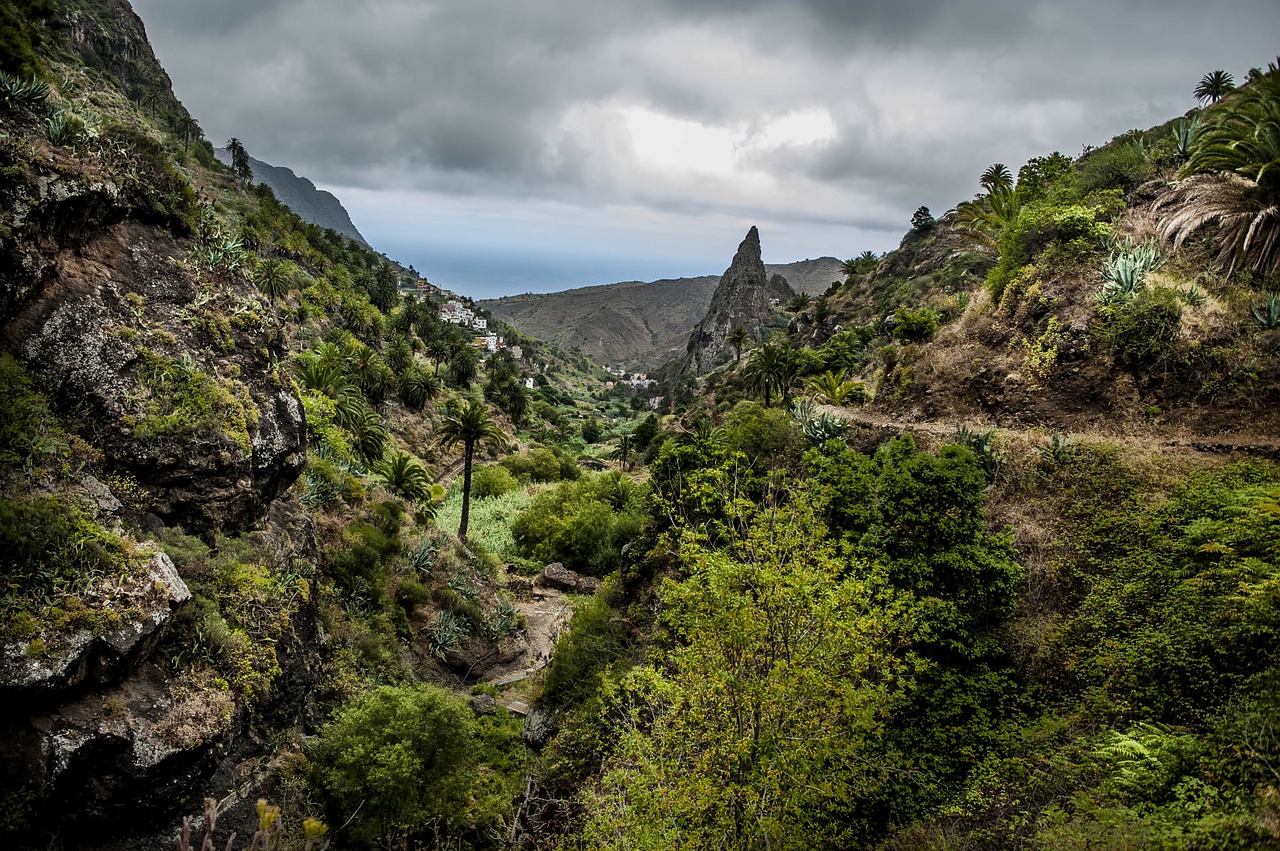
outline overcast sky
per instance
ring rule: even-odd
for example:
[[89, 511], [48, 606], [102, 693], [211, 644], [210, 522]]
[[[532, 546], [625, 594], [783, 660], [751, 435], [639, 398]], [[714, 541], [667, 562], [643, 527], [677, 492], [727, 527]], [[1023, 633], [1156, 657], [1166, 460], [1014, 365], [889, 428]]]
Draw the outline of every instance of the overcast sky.
[[1072, 155], [1133, 128], [1158, 124], [1194, 106], [1191, 91], [1205, 72], [1222, 68], [1241, 80], [1249, 68], [1277, 60], [1280, 7], [1278, 0], [1073, 0], [1069, 2], [960, 2], [956, 0], [449, 0], [132, 0], [177, 93], [216, 145], [236, 135], [258, 159], [291, 168], [338, 195], [372, 245], [437, 282], [477, 297], [638, 279], [720, 273], [750, 225], [759, 225], [766, 263], [892, 249], [920, 204], [939, 214], [973, 194], [981, 170], [997, 160], [1016, 170], [1027, 158], [1057, 150]]

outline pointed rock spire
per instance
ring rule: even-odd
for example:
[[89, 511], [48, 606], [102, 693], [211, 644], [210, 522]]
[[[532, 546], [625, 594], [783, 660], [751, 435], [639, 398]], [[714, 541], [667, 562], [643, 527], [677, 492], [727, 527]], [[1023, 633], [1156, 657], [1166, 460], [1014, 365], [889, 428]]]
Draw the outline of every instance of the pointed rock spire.
[[760, 235], [757, 228], [753, 225], [740, 245], [732, 262], [719, 281], [706, 315], [691, 334], [683, 367], [684, 372], [700, 375], [710, 371], [725, 361], [729, 350], [728, 337], [734, 327], [744, 327], [756, 342], [760, 341], [760, 326], [776, 302], [790, 298], [794, 292], [784, 277], [775, 274], [768, 279], [761, 255]]

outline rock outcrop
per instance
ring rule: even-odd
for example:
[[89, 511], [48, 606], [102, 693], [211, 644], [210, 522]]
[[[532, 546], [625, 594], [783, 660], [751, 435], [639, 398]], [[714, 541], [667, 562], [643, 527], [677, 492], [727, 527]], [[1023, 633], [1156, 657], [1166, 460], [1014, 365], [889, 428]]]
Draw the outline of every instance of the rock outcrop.
[[34, 163], [0, 194], [0, 204], [13, 212], [6, 248], [8, 268], [0, 271], [0, 347], [19, 355], [50, 397], [61, 401], [103, 449], [108, 467], [133, 477], [151, 493], [151, 511], [164, 520], [197, 530], [245, 528], [264, 514], [267, 504], [294, 482], [304, 463], [304, 413], [290, 382], [279, 375], [272, 354], [274, 328], [270, 309], [243, 276], [193, 270], [186, 248], [168, 229], [155, 226], [147, 203], [89, 162], [68, 162], [56, 172]]
[[796, 294], [785, 278], [776, 274], [768, 278], [761, 256], [761, 248], [758, 230], [754, 225], [740, 245], [732, 263], [721, 277], [706, 315], [690, 336], [681, 372], [697, 375], [705, 374], [724, 362], [731, 349], [728, 338], [734, 327], [744, 328], [757, 343], [761, 340], [760, 327], [774, 306]]

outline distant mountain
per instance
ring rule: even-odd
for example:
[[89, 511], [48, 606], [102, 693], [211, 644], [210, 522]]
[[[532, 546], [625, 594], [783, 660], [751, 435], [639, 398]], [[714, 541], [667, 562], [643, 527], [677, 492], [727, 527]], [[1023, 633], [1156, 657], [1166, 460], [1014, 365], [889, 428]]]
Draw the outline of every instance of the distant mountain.
[[[543, 294], [528, 294], [481, 301], [477, 304], [528, 335], [568, 348], [573, 347], [600, 363], [648, 371], [685, 354], [691, 332], [706, 315], [721, 276], [715, 275], [646, 282], [624, 282]], [[765, 264], [767, 275], [782, 274], [796, 291], [820, 295], [835, 281], [841, 281], [840, 261], [831, 256], [785, 264]]]
[[[254, 181], [264, 183], [271, 188], [277, 198], [291, 209], [303, 220], [322, 227], [331, 229], [364, 244], [368, 244], [353, 223], [339, 199], [330, 192], [318, 189], [311, 180], [300, 176], [287, 167], [275, 166], [250, 157]], [[229, 152], [224, 148], [215, 148], [215, 157], [226, 166], [232, 161]]]

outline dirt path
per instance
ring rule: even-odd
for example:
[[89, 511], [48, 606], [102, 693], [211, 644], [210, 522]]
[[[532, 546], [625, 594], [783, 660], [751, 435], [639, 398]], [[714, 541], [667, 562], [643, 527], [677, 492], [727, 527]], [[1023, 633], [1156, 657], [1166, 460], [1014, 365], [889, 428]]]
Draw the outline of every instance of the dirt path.
[[526, 679], [549, 664], [557, 639], [572, 616], [572, 606], [562, 593], [553, 589], [535, 588], [527, 599], [517, 600], [516, 607], [525, 620], [526, 648], [522, 657], [516, 664], [516, 670], [508, 670], [503, 673], [495, 672], [486, 681], [502, 687]]
[[[1239, 437], [1228, 435], [1190, 435], [1177, 437], [1154, 434], [1125, 434], [1094, 432], [1062, 432], [1063, 436], [1082, 443], [1090, 444], [1111, 443], [1153, 449], [1220, 455], [1238, 453], [1245, 453], [1280, 459], [1280, 439], [1254, 435]], [[979, 432], [994, 428], [997, 434], [1018, 436], [1032, 442], [1042, 442], [1054, 433], [1048, 428], [1008, 428], [973, 420], [917, 422], [898, 420], [865, 409], [823, 405], [818, 410], [837, 416], [857, 426], [897, 433], [914, 431], [942, 437], [952, 437], [961, 424]]]

